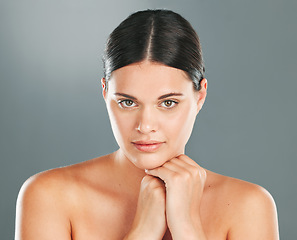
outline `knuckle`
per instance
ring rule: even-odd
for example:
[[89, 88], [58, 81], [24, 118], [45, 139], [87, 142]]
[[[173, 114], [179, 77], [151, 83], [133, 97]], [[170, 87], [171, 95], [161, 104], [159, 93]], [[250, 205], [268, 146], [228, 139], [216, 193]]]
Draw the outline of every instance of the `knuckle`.
[[161, 180], [155, 177], [150, 176], [150, 180], [149, 178], [147, 185], [147, 188], [152, 189], [162, 186], [162, 184]]
[[200, 176], [200, 169], [196, 167], [192, 167], [191, 170], [192, 174], [194, 178], [199, 178]]
[[188, 180], [192, 179], [192, 177], [191, 172], [187, 171], [185, 171], [183, 175], [184, 180], [188, 181]]
[[204, 180], [206, 180], [207, 176], [206, 170], [202, 168], [200, 172], [199, 170], [200, 176], [200, 178]]
[[182, 179], [182, 175], [180, 173], [176, 172], [177, 173], [173, 173], [171, 178], [173, 181], [174, 182], [178, 182]]
[[159, 187], [155, 187], [152, 191], [152, 195], [157, 198], [164, 196], [165, 192], [164, 193], [164, 188], [160, 186]]
[[156, 184], [156, 183], [155, 179], [151, 179], [148, 184], [147, 187], [150, 189], [154, 189], [154, 188]]
[[141, 182], [141, 185], [147, 185], [149, 182], [151, 178], [151, 176], [147, 175], [145, 176], [144, 176]]
[[177, 183], [180, 182], [190, 182], [193, 178], [192, 172], [188, 171], [184, 171], [182, 172], [177, 172], [172, 175], [172, 178], [173, 182]]
[[141, 190], [143, 191], [147, 189], [151, 188], [153, 177], [148, 175], [147, 175], [142, 179], [141, 184]]

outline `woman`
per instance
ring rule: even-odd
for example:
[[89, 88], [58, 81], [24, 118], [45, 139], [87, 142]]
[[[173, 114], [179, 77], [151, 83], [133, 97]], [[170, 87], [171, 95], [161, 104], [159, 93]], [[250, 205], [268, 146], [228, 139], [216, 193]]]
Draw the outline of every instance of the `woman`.
[[113, 131], [119, 147], [116, 152], [74, 165], [40, 173], [26, 181], [20, 192], [17, 205], [16, 239], [29, 240], [40, 239], [154, 239], [242, 239], [278, 239], [277, 215], [274, 201], [267, 191], [256, 185], [214, 173], [199, 166], [196, 162], [185, 155], [185, 146], [190, 136], [196, 117], [203, 105], [207, 91], [207, 81], [204, 77], [204, 67], [199, 40], [197, 35], [189, 23], [179, 15], [171, 11], [161, 10], [148, 10], [133, 14], [121, 23], [110, 35], [106, 47], [104, 58], [105, 75], [102, 79], [102, 89]]

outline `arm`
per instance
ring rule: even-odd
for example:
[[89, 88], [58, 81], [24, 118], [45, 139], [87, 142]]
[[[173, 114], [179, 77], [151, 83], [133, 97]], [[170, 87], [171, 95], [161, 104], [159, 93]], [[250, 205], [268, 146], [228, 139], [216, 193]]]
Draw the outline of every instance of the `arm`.
[[61, 194], [59, 194], [59, 185], [43, 176], [35, 176], [26, 181], [20, 190], [17, 202], [16, 213], [16, 217], [15, 240], [48, 240], [57, 239], [66, 240], [71, 239], [71, 227], [69, 219], [67, 217], [67, 209], [62, 200]]
[[254, 185], [249, 189], [244, 190], [247, 193], [241, 193], [245, 196], [241, 199], [242, 202], [238, 208], [237, 212], [233, 214], [232, 220], [232, 224], [228, 234], [228, 239], [230, 240], [237, 239], [246, 240], [250, 239], [259, 240], [265, 239], [270, 240], [279, 240], [278, 224], [277, 213], [275, 204], [273, 199], [271, 195], [264, 189], [258, 186]]
[[206, 236], [202, 226], [200, 215], [200, 204], [206, 179], [206, 171], [190, 158], [185, 155], [179, 155], [179, 156], [168, 161], [160, 167], [151, 170], [147, 170], [146, 173], [162, 179], [165, 183], [166, 189], [166, 214], [167, 224], [174, 240], [185, 239], [185, 235], [189, 240], [192, 239], [207, 240]]
[[164, 183], [159, 179], [155, 178], [151, 176], [145, 176], [142, 180], [138, 199], [138, 203], [135, 217], [133, 222], [132, 227], [123, 240], [148, 239], [162, 239], [166, 231], [167, 225], [166, 226], [165, 207], [165, 190]]

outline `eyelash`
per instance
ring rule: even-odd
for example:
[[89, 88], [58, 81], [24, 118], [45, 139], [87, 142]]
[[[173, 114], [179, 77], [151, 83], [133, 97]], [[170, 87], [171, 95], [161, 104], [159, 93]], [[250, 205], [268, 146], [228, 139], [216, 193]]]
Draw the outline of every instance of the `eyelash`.
[[133, 101], [129, 99], [123, 99], [125, 100], [120, 100], [118, 101], [118, 105], [122, 108], [130, 108], [133, 106], [123, 106], [123, 104], [129, 102], [129, 101], [133, 103], [131, 104], [135, 104], [134, 101]]
[[170, 109], [176, 106], [179, 102], [172, 100], [165, 100], [161, 103], [161, 105], [166, 103], [164, 102], [171, 102], [171, 104], [174, 104], [172, 106], [168, 107], [164, 106], [165, 108]]
[[[136, 103], [132, 100], [130, 99], [126, 99], [122, 100], [119, 100], [118, 103], [119, 106], [124, 109], [131, 108], [135, 106], [132, 106], [134, 103], [136, 106]], [[162, 107], [164, 107], [166, 109], [171, 109], [177, 105], [178, 104], [180, 103], [177, 101], [172, 100], [168, 99], [169, 100], [165, 100], [159, 105], [163, 105]], [[172, 106], [168, 107], [167, 107], [162, 104], [166, 103], [164, 102], [169, 102], [173, 104]], [[131, 106], [129, 106], [125, 105], [127, 104], [125, 103], [130, 102], [133, 104]]]

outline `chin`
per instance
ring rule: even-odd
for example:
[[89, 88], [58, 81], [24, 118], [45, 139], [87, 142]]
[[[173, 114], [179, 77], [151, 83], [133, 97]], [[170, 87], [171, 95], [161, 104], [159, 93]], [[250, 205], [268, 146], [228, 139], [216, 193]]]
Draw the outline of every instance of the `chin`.
[[170, 153], [172, 154], [156, 152], [154, 153], [140, 153], [131, 155], [128, 157], [130, 160], [137, 168], [145, 170], [146, 169], [153, 169], [162, 166], [165, 162], [180, 154]]
[[160, 163], [152, 162], [146, 162], [138, 161], [134, 161], [133, 164], [138, 168], [143, 170], [148, 169], [148, 170], [152, 169], [157, 168], [163, 165], [165, 162]]

